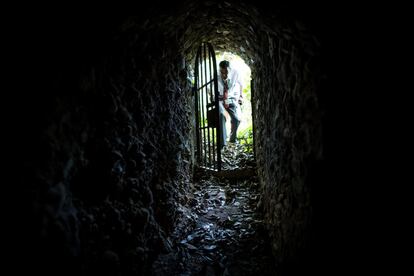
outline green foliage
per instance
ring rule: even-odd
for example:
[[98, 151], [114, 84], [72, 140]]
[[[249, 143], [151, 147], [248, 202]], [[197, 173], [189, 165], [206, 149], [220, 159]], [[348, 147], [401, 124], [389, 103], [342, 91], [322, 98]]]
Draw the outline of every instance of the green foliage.
[[248, 152], [252, 152], [253, 150], [253, 131], [251, 123], [248, 127], [238, 132], [238, 139], [242, 145], [245, 145]]
[[245, 81], [245, 83], [249, 83], [243, 88], [243, 94], [244, 98], [250, 102], [251, 102], [251, 85], [250, 81]]

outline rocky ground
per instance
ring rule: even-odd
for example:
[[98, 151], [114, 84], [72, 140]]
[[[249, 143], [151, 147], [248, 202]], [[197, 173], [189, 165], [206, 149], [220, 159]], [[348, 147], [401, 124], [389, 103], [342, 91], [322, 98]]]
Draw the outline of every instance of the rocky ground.
[[223, 153], [223, 165], [224, 171], [216, 174], [212, 173], [200, 172], [196, 175], [193, 188], [193, 197], [189, 199], [190, 205], [186, 213], [187, 223], [178, 224], [171, 242], [173, 250], [169, 253], [163, 255], [154, 263], [154, 275], [274, 275], [274, 269], [267, 234], [262, 219], [258, 180], [255, 171], [253, 156], [249, 148], [239, 145], [230, 145]]

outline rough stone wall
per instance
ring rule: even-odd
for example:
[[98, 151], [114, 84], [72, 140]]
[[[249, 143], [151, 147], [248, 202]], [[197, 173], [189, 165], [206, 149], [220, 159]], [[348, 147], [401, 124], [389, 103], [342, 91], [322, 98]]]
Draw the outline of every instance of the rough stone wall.
[[311, 185], [307, 180], [312, 163], [321, 158], [321, 128], [320, 124], [321, 116], [318, 102], [317, 93], [321, 75], [317, 60], [316, 45], [312, 36], [308, 35], [296, 25], [291, 24], [290, 28], [279, 28], [274, 35], [270, 32], [261, 36], [261, 51], [255, 64], [254, 79], [254, 115], [256, 156], [258, 164], [258, 172], [261, 180], [263, 192], [263, 205], [275, 255], [278, 263], [284, 264], [297, 260], [306, 248], [310, 238], [312, 210], [311, 193]]
[[39, 32], [31, 38], [36, 39], [39, 47], [30, 50], [33, 55], [26, 66], [33, 70], [30, 89], [20, 96], [22, 111], [20, 124], [28, 127], [19, 130], [21, 141], [18, 155], [21, 172], [21, 183], [24, 193], [19, 195], [16, 204], [21, 205], [21, 231], [19, 239], [25, 256], [21, 261], [30, 261], [43, 272], [76, 274], [80, 270], [93, 274], [100, 273], [114, 275], [121, 271], [126, 275], [135, 275], [147, 272], [153, 258], [161, 251], [169, 250], [168, 234], [179, 217], [179, 206], [185, 203], [185, 194], [190, 178], [192, 141], [189, 137], [191, 108], [191, 100], [184, 59], [179, 53], [177, 41], [165, 36], [153, 23], [147, 30], [142, 22], [135, 22], [136, 18], [108, 21], [101, 18], [79, 20], [55, 19], [33, 28]]

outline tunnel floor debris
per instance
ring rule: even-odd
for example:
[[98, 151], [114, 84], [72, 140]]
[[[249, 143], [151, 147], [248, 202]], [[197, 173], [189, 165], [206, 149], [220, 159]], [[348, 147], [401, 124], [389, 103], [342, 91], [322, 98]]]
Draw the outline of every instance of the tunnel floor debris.
[[243, 145], [232, 145], [223, 152], [224, 171], [219, 174], [207, 173], [203, 171], [197, 173], [194, 180], [193, 189], [193, 196], [190, 200], [189, 208], [186, 215], [188, 220], [186, 224], [178, 224], [171, 241], [172, 251], [159, 257], [153, 266], [155, 275], [274, 275], [274, 260], [271, 253], [270, 244], [264, 224], [261, 209], [258, 178], [255, 172], [255, 165], [252, 153]]

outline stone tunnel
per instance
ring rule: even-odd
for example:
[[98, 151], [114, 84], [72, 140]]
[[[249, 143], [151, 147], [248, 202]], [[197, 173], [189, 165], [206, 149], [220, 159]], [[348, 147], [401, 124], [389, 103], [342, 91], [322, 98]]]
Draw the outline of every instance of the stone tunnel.
[[330, 243], [336, 240], [330, 219], [334, 220], [335, 198], [325, 198], [331, 192], [338, 192], [328, 184], [332, 172], [329, 166], [334, 128], [331, 118], [331, 107], [336, 103], [327, 93], [335, 89], [334, 80], [330, 75], [331, 58], [335, 58], [329, 29], [334, 22], [316, 7], [309, 5], [299, 8], [292, 4], [270, 4], [258, 1], [171, 1], [167, 4], [152, 1], [136, 11], [138, 15], [121, 17], [105, 16], [59, 16], [35, 17], [24, 21], [19, 31], [23, 59], [17, 61], [23, 68], [24, 79], [18, 85], [22, 92], [12, 96], [13, 105], [20, 111], [12, 114], [13, 130], [16, 135], [13, 159], [19, 170], [15, 175], [12, 208], [16, 213], [13, 234], [13, 253], [17, 264], [15, 270], [29, 267], [44, 274], [65, 275], [154, 275], [154, 263], [160, 255], [172, 250], [170, 236], [180, 221], [185, 220], [181, 210], [188, 205], [196, 165], [194, 137], [194, 96], [190, 79], [194, 71], [195, 53], [201, 42], [210, 42], [216, 50], [233, 52], [241, 57], [251, 67], [254, 94], [252, 98], [255, 150], [263, 216], [276, 275], [290, 275], [307, 272], [329, 273], [340, 261], [333, 257], [337, 249]]

